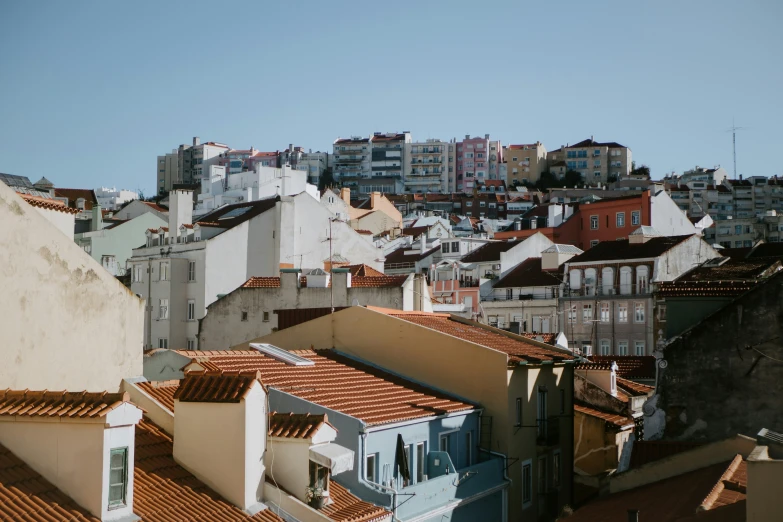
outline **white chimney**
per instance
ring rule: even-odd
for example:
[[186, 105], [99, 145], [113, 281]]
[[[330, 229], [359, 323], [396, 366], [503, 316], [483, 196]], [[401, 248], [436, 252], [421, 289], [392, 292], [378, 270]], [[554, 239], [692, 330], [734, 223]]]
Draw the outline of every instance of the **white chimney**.
[[423, 254], [426, 252], [426, 247], [427, 243], [426, 238], [427, 240], [426, 233], [420, 236], [420, 253]]
[[174, 440], [173, 454], [175, 461], [231, 503], [250, 514], [254, 514], [265, 507], [261, 502], [265, 470], [263, 458], [266, 446], [267, 422], [265, 407], [266, 403], [266, 392], [260, 381], [260, 374], [230, 372], [189, 372], [183, 379], [174, 396], [174, 420], [176, 436]]
[[99, 203], [95, 203], [92, 208], [91, 231], [99, 231], [103, 229], [102, 209]]
[[177, 243], [180, 226], [186, 224], [192, 224], [193, 201], [191, 190], [172, 190], [169, 195], [169, 231], [170, 243]]

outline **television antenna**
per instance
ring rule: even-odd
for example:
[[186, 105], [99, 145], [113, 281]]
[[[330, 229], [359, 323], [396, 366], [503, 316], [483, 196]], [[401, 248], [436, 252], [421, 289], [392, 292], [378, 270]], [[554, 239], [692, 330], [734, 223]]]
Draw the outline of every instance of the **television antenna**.
[[732, 123], [732, 127], [725, 132], [732, 132], [733, 156], [733, 179], [736, 180], [737, 178], [737, 173], [736, 150], [736, 132], [740, 130], [746, 130], [748, 127], [737, 127], [735, 124], [733, 118]]

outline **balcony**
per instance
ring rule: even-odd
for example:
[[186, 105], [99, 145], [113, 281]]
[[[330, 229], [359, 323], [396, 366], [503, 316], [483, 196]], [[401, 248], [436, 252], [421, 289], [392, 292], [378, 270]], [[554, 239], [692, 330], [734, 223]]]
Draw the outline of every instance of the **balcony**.
[[391, 270], [402, 270], [415, 269], [416, 263], [414, 262], [398, 262], [396, 263], [385, 263], [384, 268], [386, 271]]
[[553, 299], [559, 296], [559, 287], [554, 287], [552, 288], [546, 288], [543, 293], [524, 293], [508, 295], [498, 294], [492, 294], [480, 297], [482, 301], [517, 301], [534, 300]]
[[537, 446], [554, 446], [559, 444], [560, 440], [560, 418], [557, 416], [551, 416], [545, 419], [537, 419]]
[[651, 294], [652, 290], [650, 283], [642, 284], [632, 284], [611, 285], [599, 285], [591, 284], [577, 289], [565, 288], [563, 291], [563, 297], [582, 297], [605, 296], [621, 296], [640, 295], [645, 296]]

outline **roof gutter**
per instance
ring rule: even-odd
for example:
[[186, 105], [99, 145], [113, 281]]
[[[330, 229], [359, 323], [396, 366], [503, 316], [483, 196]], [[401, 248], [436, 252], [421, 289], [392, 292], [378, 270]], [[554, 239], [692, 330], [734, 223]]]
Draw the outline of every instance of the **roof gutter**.
[[473, 408], [473, 409], [457, 411], [435, 416], [424, 417], [415, 419], [386, 424], [382, 424], [366, 427], [364, 431], [368, 433], [382, 431], [389, 429], [393, 429], [401, 427], [453, 417], [464, 416], [475, 413], [481, 414], [483, 412], [483, 408]]
[[481, 328], [488, 331], [499, 334], [512, 339], [530, 344], [535, 346], [571, 356], [574, 354], [568, 350], [519, 335], [497, 328], [455, 315], [451, 315], [450, 319], [460, 323]]

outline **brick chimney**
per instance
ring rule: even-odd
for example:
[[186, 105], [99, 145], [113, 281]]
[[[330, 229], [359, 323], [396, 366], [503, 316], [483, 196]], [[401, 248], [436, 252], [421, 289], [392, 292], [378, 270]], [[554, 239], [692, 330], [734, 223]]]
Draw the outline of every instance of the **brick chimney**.
[[371, 195], [370, 208], [375, 209], [378, 204], [380, 203], [381, 193], [382, 192], [372, 192]]
[[341, 188], [340, 193], [340, 197], [346, 204], [350, 206], [350, 195], [351, 193], [350, 188]]

